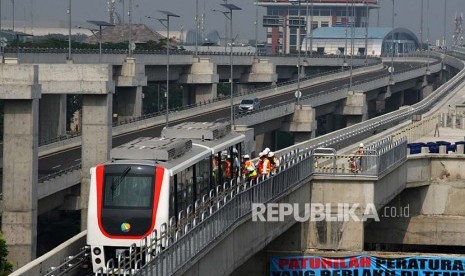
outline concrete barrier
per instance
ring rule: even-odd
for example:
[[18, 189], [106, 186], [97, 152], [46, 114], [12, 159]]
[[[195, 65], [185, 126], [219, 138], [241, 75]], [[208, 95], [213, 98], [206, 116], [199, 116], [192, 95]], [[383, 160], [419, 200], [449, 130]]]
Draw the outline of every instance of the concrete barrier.
[[51, 267], [56, 267], [63, 263], [63, 262], [67, 257], [75, 255], [80, 252], [82, 248], [86, 245], [86, 239], [87, 231], [84, 231], [68, 240], [49, 252], [42, 256], [36, 259], [10, 274], [12, 276], [26, 276], [30, 275], [32, 276], [45, 275]]

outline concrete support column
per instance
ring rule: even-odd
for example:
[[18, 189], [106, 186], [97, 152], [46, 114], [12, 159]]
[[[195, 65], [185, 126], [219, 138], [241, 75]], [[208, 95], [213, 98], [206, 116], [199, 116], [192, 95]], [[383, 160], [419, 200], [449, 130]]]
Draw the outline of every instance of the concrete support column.
[[451, 113], [451, 128], [456, 128], [456, 114], [454, 110], [452, 110]]
[[305, 141], [315, 137], [317, 128], [317, 121], [315, 117], [315, 109], [308, 105], [302, 105], [300, 106], [296, 106], [293, 114], [289, 116], [283, 124], [281, 128], [282, 131], [292, 132], [294, 136], [295, 143]]
[[[188, 68], [185, 72], [181, 73], [179, 77], [178, 83], [189, 86], [191, 87], [186, 90], [190, 93], [195, 95], [194, 96], [190, 95], [189, 98], [194, 99], [196, 103], [207, 101], [213, 99], [217, 97], [217, 85], [219, 81], [219, 77], [217, 73], [217, 65], [207, 58], [194, 58], [192, 61], [192, 66]], [[184, 99], [187, 95], [183, 95]], [[195, 102], [190, 102], [191, 105]], [[185, 100], [183, 99], [183, 103]]]
[[3, 148], [3, 159], [8, 161], [3, 163], [3, 198], [2, 231], [8, 247], [8, 260], [12, 261], [15, 268], [21, 267], [36, 257], [37, 230], [37, 209], [38, 201], [37, 197], [38, 171], [39, 99], [41, 95], [41, 88], [38, 82], [38, 65], [10, 65], [0, 64], [0, 98], [4, 100], [4, 125]]
[[465, 129], [465, 115], [462, 113], [460, 116], [461, 129]]
[[48, 140], [66, 134], [66, 116], [67, 100], [66, 102], [67, 94], [44, 94], [39, 102], [39, 109], [45, 111], [39, 113], [39, 140], [42, 141]]
[[116, 87], [117, 104], [117, 108], [116, 112], [118, 115], [118, 121], [123, 121], [130, 118], [139, 117], [142, 115], [142, 101], [143, 99], [142, 86], [137, 86], [133, 87]]
[[98, 95], [83, 95], [82, 137], [82, 170], [81, 193], [80, 203], [81, 211], [81, 229], [84, 230], [87, 226], [87, 209], [90, 180], [90, 168], [109, 159], [109, 153], [112, 147], [112, 94], [102, 94]]
[[245, 138], [243, 152], [244, 154], [248, 154], [252, 156], [252, 153], [256, 153], [256, 149], [255, 147], [256, 145], [254, 137], [254, 129], [252, 128], [248, 128], [248, 126], [235, 125], [234, 127], [234, 131], [241, 133], [245, 135]]
[[[322, 221], [309, 221], [308, 229], [306, 233], [307, 249], [330, 250], [340, 250], [359, 251], [363, 251], [364, 241], [364, 225], [363, 221], [356, 221], [349, 219], [346, 221], [331, 221], [327, 218]], [[333, 218], [337, 218], [337, 213], [330, 213]], [[328, 214], [325, 210], [325, 214]]]
[[136, 58], [126, 58], [124, 61], [120, 72], [117, 72], [116, 83], [116, 87], [117, 104], [116, 111], [118, 115], [118, 120], [120, 121], [134, 117], [138, 117], [142, 115], [142, 101], [143, 99], [142, 86], [147, 86], [147, 78], [145, 74], [145, 64], [136, 63]]
[[195, 103], [198, 103], [208, 101], [217, 98], [217, 83], [213, 83], [211, 84], [198, 84], [194, 85], [195, 97]]
[[428, 96], [433, 93], [433, 85], [431, 84], [429, 84], [425, 86], [421, 89], [421, 99], [419, 100], [422, 100]]
[[262, 151], [267, 147], [271, 149], [271, 150], [275, 150], [275, 133], [276, 132], [272, 131], [264, 134], [260, 134], [255, 136], [255, 155], [259, 156], [258, 155], [258, 153]]
[[346, 115], [347, 121], [347, 126], [349, 126], [363, 121], [368, 118], [367, 103], [366, 97], [365, 93], [361, 92], [357, 92], [349, 91], [345, 104], [343, 108], [343, 115]]
[[240, 82], [245, 83], [260, 83], [273, 84], [277, 82], [278, 76], [276, 72], [276, 65], [267, 59], [254, 59], [254, 60], [250, 68], [247, 72], [242, 74], [240, 78]]

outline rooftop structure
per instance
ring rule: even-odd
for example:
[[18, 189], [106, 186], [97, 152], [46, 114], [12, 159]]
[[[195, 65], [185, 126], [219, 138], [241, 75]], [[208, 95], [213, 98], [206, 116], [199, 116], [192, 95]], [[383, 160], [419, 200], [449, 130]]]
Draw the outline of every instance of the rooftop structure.
[[[259, 0], [258, 5], [266, 8], [266, 14], [263, 18], [263, 26], [267, 28], [267, 42], [271, 47], [272, 53], [289, 53], [297, 51], [299, 45], [301, 45], [304, 38], [311, 30], [321, 27], [345, 26], [354, 24], [355, 27], [365, 27], [368, 21], [369, 11], [380, 7], [377, 0], [299, 0], [290, 1], [288, 0]], [[300, 29], [291, 25], [291, 21], [298, 21], [299, 7], [300, 5], [300, 21], [304, 21], [305, 27]], [[356, 14], [352, 16], [352, 3]]]
[[[407, 29], [403, 28], [374, 28], [368, 28], [367, 42], [368, 50], [368, 55], [381, 56], [386, 56], [390, 55], [393, 48], [395, 55], [416, 51], [420, 46], [418, 39], [414, 33]], [[312, 50], [321, 54], [332, 54], [336, 55], [351, 54], [350, 48], [350, 44], [346, 44], [346, 39], [345, 28], [337, 27], [324, 27], [313, 30], [313, 36]], [[354, 55], [365, 55], [365, 38], [366, 28], [354, 28]], [[303, 52], [306, 44], [310, 48], [310, 43], [303, 42], [301, 46]], [[392, 41], [394, 42], [394, 47], [391, 47]], [[350, 39], [350, 29], [348, 39]], [[348, 49], [344, 49], [347, 45]]]

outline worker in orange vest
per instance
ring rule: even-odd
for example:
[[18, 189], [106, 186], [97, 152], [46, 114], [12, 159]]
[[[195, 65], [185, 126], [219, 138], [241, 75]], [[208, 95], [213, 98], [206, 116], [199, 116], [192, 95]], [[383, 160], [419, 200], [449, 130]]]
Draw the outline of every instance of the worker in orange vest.
[[270, 173], [271, 169], [271, 164], [268, 158], [267, 154], [263, 153], [262, 154], [260, 157], [261, 163], [260, 161], [259, 171], [258, 171], [260, 175], [267, 175]]

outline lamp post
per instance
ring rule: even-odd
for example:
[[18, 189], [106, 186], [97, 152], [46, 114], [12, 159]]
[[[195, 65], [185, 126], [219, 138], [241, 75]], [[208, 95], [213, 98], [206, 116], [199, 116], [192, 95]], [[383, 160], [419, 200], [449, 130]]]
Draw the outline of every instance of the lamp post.
[[429, 37], [430, 33], [429, 28], [429, 0], [427, 0], [427, 33], [427, 66], [426, 73], [428, 76], [430, 72], [429, 67], [430, 50], [429, 41]]
[[394, 37], [394, 27], [395, 9], [395, 0], [392, 0], [392, 21], [391, 40], [391, 45], [392, 49], [391, 58], [391, 67], [389, 68], [390, 78], [390, 83], [394, 82], [393, 81], [393, 76], [394, 70], [393, 59], [395, 50]]
[[313, 0], [311, 0], [310, 17], [310, 29], [309, 33], [310, 39], [310, 57], [312, 57], [313, 51]]
[[368, 31], [369, 17], [369, 13], [368, 2], [365, 0], [366, 9], [366, 13], [365, 20], [366, 20], [365, 25], [365, 63], [364, 63], [366, 67], [368, 64]]
[[68, 41], [69, 39], [68, 46], [68, 55], [67, 59], [70, 60], [72, 59], [71, 52], [71, 0], [69, 0], [68, 3], [68, 7], [67, 11], [69, 23], [68, 34]]
[[128, 46], [128, 56], [131, 57], [132, 57], [133, 46], [132, 43], [132, 0], [130, 0], [129, 3], [128, 15], [129, 19], [129, 28], [128, 33], [129, 31]]
[[222, 12], [229, 21], [230, 25], [229, 32], [230, 30], [230, 85], [230, 103], [231, 127], [235, 126], [234, 125], [234, 113], [233, 94], [234, 90], [233, 79], [233, 17], [232, 15], [234, 10], [242, 10], [241, 8], [233, 4], [222, 4], [220, 5], [227, 9], [230, 10], [226, 12]]
[[342, 68], [343, 66], [343, 68], [348, 65], [347, 64], [346, 58], [347, 56], [347, 47], [348, 31], [349, 17], [348, 0], [346, 0], [346, 20], [347, 20], [345, 28], [345, 41], [344, 56]]
[[301, 28], [305, 26], [306, 25], [302, 26], [301, 21], [301, 1], [303, 0], [293, 0], [289, 2], [297, 2], [298, 8], [298, 18], [297, 22], [299, 22], [295, 25], [293, 24], [289, 24], [290, 27], [296, 27], [299, 29], [296, 33], [297, 37], [296, 42], [296, 47], [298, 59], [297, 62], [297, 90], [295, 94], [295, 96], [297, 100], [297, 106], [301, 105], [300, 104], [301, 91], [300, 88], [300, 79], [301, 71], [300, 73], [301, 65], [301, 49], [300, 45], [301, 39]]
[[419, 0], [421, 1], [421, 8], [420, 25], [420, 46], [421, 44], [420, 49], [421, 52], [423, 49], [423, 10], [424, 12], [423, 5], [423, 0]]
[[351, 19], [352, 22], [351, 27], [351, 47], [350, 66], [350, 72], [349, 91], [352, 91], [353, 77], [353, 64], [354, 46], [354, 36], [355, 28], [354, 30], [355, 20], [355, 11], [354, 0], [352, 0], [352, 4]]
[[[170, 40], [169, 31], [169, 27], [170, 17], [180, 17], [180, 16], [171, 12], [167, 11], [160, 10], [159, 12], [160, 12], [165, 15], [166, 15], [166, 19], [159, 19], [160, 23], [166, 27], [167, 29], [166, 49], [167, 61], [166, 90], [166, 127], [168, 127], [168, 123], [169, 103], [169, 56]], [[166, 25], [164, 24], [166, 21]]]
[[255, 53], [254, 55], [256, 59], [258, 55], [258, 0], [256, 0], [255, 5], [256, 5], [255, 16], [255, 23], [254, 21], [255, 27]]
[[195, 19], [196, 28], [195, 35], [195, 55], [197, 58], [198, 54], [198, 47], [199, 29], [199, 20], [198, 15], [199, 5], [198, 0], [196, 0], [196, 4]]
[[15, 0], [11, 0], [12, 4], [12, 30], [14, 34], [15, 28]]
[[[99, 21], [89, 20], [91, 21], [87, 21], [87, 22], [97, 26], [99, 27], [99, 38], [98, 36], [99, 42], [99, 63], [101, 63], [102, 59], [102, 27], [108, 27], [115, 26], [115, 25], [108, 22], [103, 21]], [[94, 34], [95, 36], [95, 33], [91, 30]]]
[[308, 56], [308, 36], [307, 38], [308, 32], [308, 23], [309, 19], [308, 15], [309, 11], [308, 0], [306, 0], [306, 20], [305, 33], [306, 31], [305, 40], [305, 60], [307, 60]]

